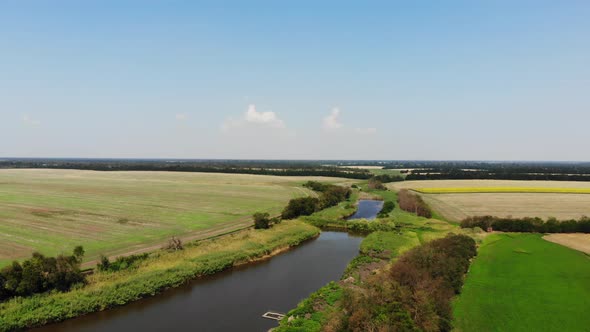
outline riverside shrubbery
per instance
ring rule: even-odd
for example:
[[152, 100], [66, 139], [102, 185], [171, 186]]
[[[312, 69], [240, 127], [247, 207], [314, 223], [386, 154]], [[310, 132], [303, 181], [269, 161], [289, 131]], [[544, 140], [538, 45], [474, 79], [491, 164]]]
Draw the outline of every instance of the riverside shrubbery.
[[281, 219], [293, 219], [302, 216], [309, 216], [315, 212], [335, 205], [349, 198], [352, 192], [349, 188], [330, 184], [326, 184], [315, 181], [309, 181], [303, 186], [321, 193], [319, 198], [311, 197], [306, 197], [291, 199], [281, 214]]
[[37, 252], [33, 253], [31, 258], [26, 260], [21, 263], [15, 261], [10, 265], [0, 270], [0, 302], [13, 297], [20, 296], [29, 296], [54, 290], [61, 291], [68, 291], [73, 285], [85, 282], [84, 277], [80, 270], [80, 265], [84, 254], [84, 250], [81, 246], [77, 246], [71, 256], [60, 255], [56, 257], [47, 257]]
[[428, 205], [426, 204], [420, 196], [412, 193], [408, 189], [403, 189], [398, 192], [398, 201], [400, 208], [406, 211], [417, 214], [419, 216], [427, 218], [432, 218], [432, 212]]
[[568, 220], [560, 221], [554, 218], [549, 218], [546, 221], [540, 218], [510, 218], [512, 217], [503, 218], [491, 216], [475, 216], [464, 219], [461, 223], [461, 228], [469, 228], [478, 227], [484, 230], [490, 228], [497, 231], [512, 232], [545, 233], [590, 233], [590, 218], [586, 217], [582, 217], [577, 220], [572, 219]]
[[345, 288], [342, 305], [347, 314], [336, 329], [343, 331], [450, 331], [452, 318], [451, 299], [460, 292], [464, 277], [469, 267], [470, 261], [476, 254], [476, 244], [472, 238], [462, 235], [450, 235], [444, 238], [435, 240], [410, 250], [401, 256], [391, 267], [369, 279], [361, 291], [355, 288]]
[[385, 202], [384, 202], [383, 206], [380, 212], [378, 213], [377, 217], [380, 218], [384, 218], [388, 216], [390, 212], [392, 212], [393, 211], [395, 207], [395, 203], [392, 201], [387, 201]]

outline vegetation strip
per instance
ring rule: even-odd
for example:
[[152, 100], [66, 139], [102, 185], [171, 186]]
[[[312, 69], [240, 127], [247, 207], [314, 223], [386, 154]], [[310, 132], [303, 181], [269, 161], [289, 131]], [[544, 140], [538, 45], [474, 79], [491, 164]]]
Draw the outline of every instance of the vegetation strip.
[[113, 272], [108, 270], [96, 273], [88, 277], [88, 286], [75, 288], [67, 293], [52, 292], [25, 298], [16, 298], [0, 304], [0, 331], [9, 331], [23, 329], [46, 324], [117, 306], [159, 293], [168, 288], [179, 286], [196, 277], [208, 275], [242, 264], [268, 257], [319, 235], [319, 229], [298, 221], [290, 221], [276, 225], [269, 230], [249, 230], [222, 237], [185, 246], [184, 250], [156, 252], [145, 259], [136, 261], [124, 270]]

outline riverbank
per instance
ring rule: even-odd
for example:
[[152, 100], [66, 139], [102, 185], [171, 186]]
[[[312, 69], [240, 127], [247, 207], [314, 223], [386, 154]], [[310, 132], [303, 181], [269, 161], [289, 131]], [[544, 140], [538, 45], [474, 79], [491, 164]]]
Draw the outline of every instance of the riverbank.
[[28, 298], [19, 298], [0, 304], [0, 331], [10, 331], [39, 326], [118, 306], [157, 294], [167, 289], [181, 285], [196, 277], [210, 275], [230, 268], [270, 257], [313, 238], [319, 235], [319, 229], [299, 221], [286, 221], [268, 230], [248, 230], [218, 238], [185, 245], [185, 250], [173, 252], [161, 251], [153, 253], [146, 259], [131, 268], [117, 272], [100, 272], [88, 277], [88, 286], [65, 293], [54, 293], [38, 295]]
[[[460, 229], [458, 226], [437, 218], [424, 218], [403, 210], [397, 204], [397, 193], [393, 191], [373, 190], [363, 187], [363, 194], [368, 195], [374, 199], [378, 197], [383, 200], [395, 202], [397, 206], [384, 218], [378, 218], [372, 222], [362, 221], [347, 221], [342, 218], [331, 219], [322, 215], [322, 211], [311, 216], [306, 221], [310, 220], [314, 225], [321, 226], [325, 225], [348, 230], [355, 223], [365, 223], [372, 228], [367, 229], [368, 234], [361, 243], [359, 255], [350, 262], [340, 281], [330, 283], [320, 289], [304, 300], [294, 309], [290, 311], [285, 319], [280, 322], [280, 326], [272, 331], [279, 332], [312, 331], [326, 330], [331, 331], [341, 330], [343, 321], [343, 302], [346, 298], [345, 293], [350, 290], [364, 290], [369, 292], [372, 284], [371, 279], [387, 270], [406, 252], [436, 239], [442, 238], [451, 233], [466, 234], [480, 242], [483, 235]], [[376, 227], [388, 225], [391, 229], [386, 228], [380, 229]]]

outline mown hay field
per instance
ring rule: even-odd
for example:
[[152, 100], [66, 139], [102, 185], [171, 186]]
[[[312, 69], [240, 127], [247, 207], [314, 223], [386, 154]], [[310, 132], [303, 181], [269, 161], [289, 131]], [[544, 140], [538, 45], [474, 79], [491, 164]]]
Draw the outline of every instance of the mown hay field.
[[[425, 188], [434, 191], [433, 187], [440, 193], [434, 194], [422, 194], [423, 198], [435, 211], [451, 221], [459, 221], [469, 216], [486, 215], [492, 215], [502, 217], [554, 217], [561, 219], [579, 218], [585, 215], [590, 217], [590, 182], [540, 181], [475, 180], [433, 180], [431, 181], [408, 181], [391, 184], [390, 188], [398, 190], [404, 188], [425, 192]], [[488, 191], [498, 191], [498, 187], [504, 190], [499, 192], [485, 192]], [[476, 187], [479, 192], [474, 192]]]
[[554, 234], [545, 235], [543, 238], [548, 241], [560, 244], [567, 247], [583, 252], [590, 255], [590, 234], [572, 233], [574, 234], [565, 234], [563, 233], [559, 234]]
[[545, 240], [538, 234], [493, 234], [486, 238], [470, 268], [462, 292], [454, 303], [454, 323], [456, 331], [587, 331], [590, 324], [590, 317], [587, 313], [590, 303], [590, 258], [585, 254]]
[[335, 178], [289, 177], [231, 174], [165, 172], [106, 172], [67, 170], [27, 170], [0, 170], [0, 266], [7, 264], [10, 260], [27, 257], [35, 250], [48, 255], [70, 252], [75, 245], [83, 245], [87, 252], [86, 261], [96, 259], [100, 253], [111, 255], [136, 251], [151, 245], [158, 246], [170, 237], [203, 233], [213, 230], [228, 231], [248, 225], [252, 214], [257, 211], [265, 211], [277, 215], [291, 198], [311, 194], [308, 190], [301, 187], [301, 183], [311, 179], [327, 182], [346, 183], [351, 181]]

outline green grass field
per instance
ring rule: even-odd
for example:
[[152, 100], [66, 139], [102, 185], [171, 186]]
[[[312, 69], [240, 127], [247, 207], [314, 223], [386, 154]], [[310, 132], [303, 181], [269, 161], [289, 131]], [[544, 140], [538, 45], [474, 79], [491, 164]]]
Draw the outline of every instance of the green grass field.
[[257, 211], [266, 211], [272, 214], [278, 214], [291, 198], [311, 194], [308, 190], [301, 187], [302, 182], [312, 179], [328, 182], [347, 183], [351, 181], [334, 178], [286, 177], [233, 174], [163, 172], [103, 172], [68, 170], [0, 170], [0, 267], [12, 260], [26, 257], [36, 250], [48, 255], [70, 252], [75, 245], [83, 245], [87, 252], [86, 261], [94, 259], [101, 253], [112, 255], [144, 249], [151, 245], [157, 248], [171, 236], [190, 236], [214, 230], [229, 231], [249, 224], [251, 215]]
[[590, 327], [590, 316], [586, 312], [590, 305], [590, 257], [580, 252], [543, 240], [539, 234], [495, 234], [487, 237], [480, 249], [467, 277], [462, 293], [456, 300], [454, 304], [455, 327], [457, 331], [469, 332], [474, 331], [588, 331]]

